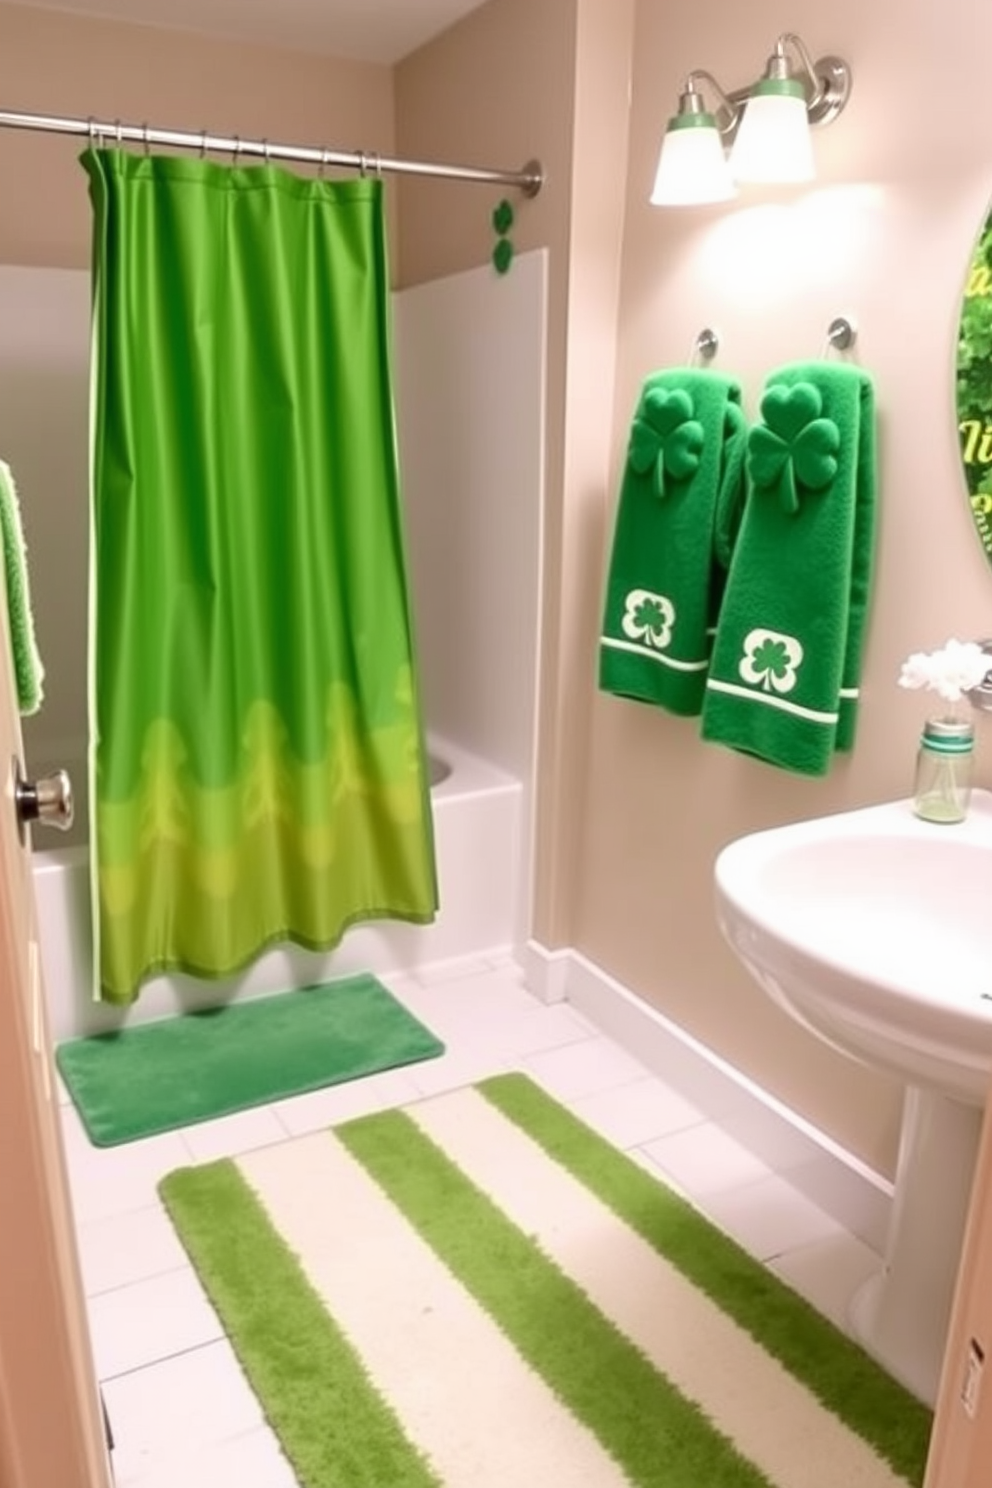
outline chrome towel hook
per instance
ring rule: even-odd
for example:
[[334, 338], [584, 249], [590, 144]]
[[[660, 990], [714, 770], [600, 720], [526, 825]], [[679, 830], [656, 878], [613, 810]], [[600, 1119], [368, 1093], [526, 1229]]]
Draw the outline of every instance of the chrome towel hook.
[[839, 316], [830, 321], [827, 331], [827, 346], [839, 351], [847, 351], [853, 346], [857, 338], [857, 329], [856, 322], [851, 317]]
[[719, 334], [711, 328], [707, 327], [699, 332], [693, 344], [693, 349], [690, 358], [690, 365], [707, 364], [714, 358], [719, 348]]

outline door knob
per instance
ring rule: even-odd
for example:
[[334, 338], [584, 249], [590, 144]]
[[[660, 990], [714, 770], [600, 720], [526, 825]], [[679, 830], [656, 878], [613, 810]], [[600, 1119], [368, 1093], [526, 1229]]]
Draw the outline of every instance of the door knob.
[[65, 831], [71, 827], [74, 816], [74, 802], [70, 777], [64, 769], [32, 782], [24, 780], [18, 763], [15, 768], [14, 799], [18, 820], [22, 825], [37, 821]]

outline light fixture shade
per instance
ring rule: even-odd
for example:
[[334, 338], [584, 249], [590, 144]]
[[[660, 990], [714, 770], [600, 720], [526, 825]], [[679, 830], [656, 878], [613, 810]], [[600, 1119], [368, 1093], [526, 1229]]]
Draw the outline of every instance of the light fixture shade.
[[798, 183], [811, 180], [816, 176], [804, 90], [801, 83], [794, 79], [765, 79], [757, 84], [750, 93], [730, 156], [730, 170], [735, 180], [745, 182], [770, 183]]
[[690, 205], [720, 202], [732, 198], [736, 191], [715, 117], [707, 112], [678, 114], [669, 120], [663, 141], [650, 202], [654, 205]]

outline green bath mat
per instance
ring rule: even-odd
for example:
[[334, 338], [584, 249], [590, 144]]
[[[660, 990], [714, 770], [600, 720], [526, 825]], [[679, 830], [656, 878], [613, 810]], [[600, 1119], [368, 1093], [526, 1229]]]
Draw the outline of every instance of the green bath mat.
[[93, 1144], [108, 1147], [440, 1055], [445, 1046], [374, 977], [366, 974], [325, 984], [176, 1017], [107, 1034], [65, 1042], [56, 1048], [56, 1061]]
[[[835, 1326], [659, 1180], [573, 1116], [522, 1074], [508, 1074], [210, 1164], [178, 1170], [162, 1180], [159, 1193], [298, 1482], [310, 1488], [448, 1488], [466, 1484], [532, 1488], [917, 1488], [923, 1479], [932, 1415]], [[185, 1483], [192, 1474], [179, 1443], [175, 1459], [156, 1464], [163, 1482]]]

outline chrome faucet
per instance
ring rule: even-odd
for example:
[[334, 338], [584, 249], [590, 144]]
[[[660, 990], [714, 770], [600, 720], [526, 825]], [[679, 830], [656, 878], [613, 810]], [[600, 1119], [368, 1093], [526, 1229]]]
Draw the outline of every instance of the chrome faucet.
[[976, 643], [989, 659], [989, 669], [980, 683], [976, 686], [967, 690], [965, 694], [974, 708], [980, 711], [992, 712], [992, 638], [985, 638]]

